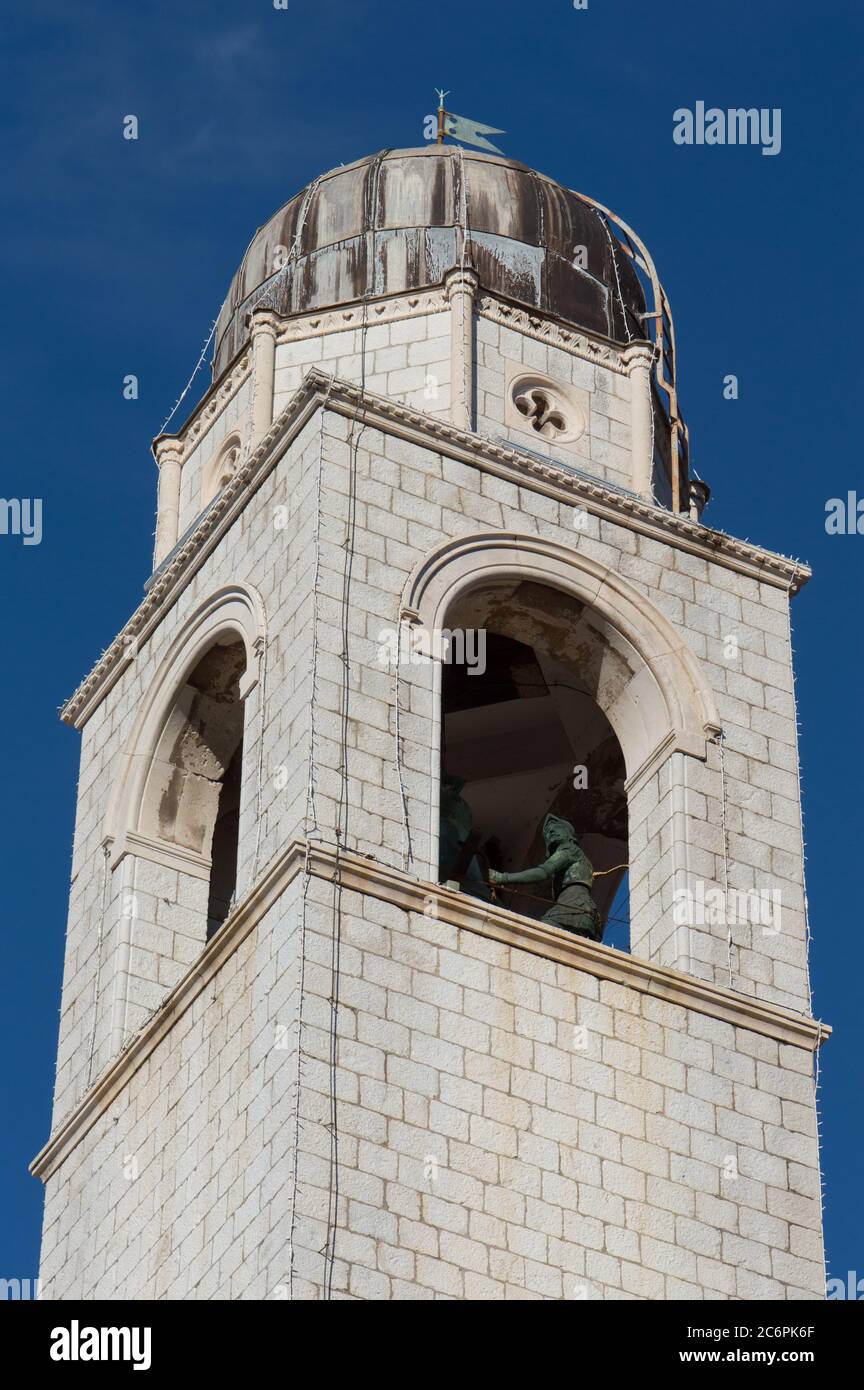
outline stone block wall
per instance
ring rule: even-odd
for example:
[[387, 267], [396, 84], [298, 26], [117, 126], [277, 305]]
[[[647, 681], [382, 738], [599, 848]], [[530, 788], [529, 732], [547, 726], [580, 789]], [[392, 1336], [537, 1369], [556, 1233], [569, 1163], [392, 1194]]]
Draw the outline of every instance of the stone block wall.
[[[807, 1299], [824, 1297], [819, 1177], [810, 1052], [713, 1017], [365, 895], [342, 896], [338, 1068], [339, 1222], [331, 1280], [341, 1295], [365, 1298]], [[303, 1037], [306, 1066], [297, 1209], [303, 1216], [296, 1264], [305, 1297], [321, 1297], [329, 1185], [330, 999], [330, 889], [316, 880], [307, 951], [320, 965], [308, 972]]]
[[[381, 661], [381, 635], [397, 626], [403, 590], [413, 569], [436, 546], [457, 535], [505, 531], [548, 537], [623, 577], [670, 622], [700, 664], [713, 693], [724, 732], [721, 775], [721, 747], [708, 745], [707, 760], [681, 754], [659, 766], [644, 786], [631, 789], [631, 930], [634, 953], [791, 1008], [809, 1012], [797, 758], [786, 591], [636, 532], [625, 524], [589, 517], [582, 530], [574, 526], [575, 507], [441, 453], [367, 427], [351, 444], [347, 419], [329, 411], [325, 434], [325, 508], [343, 524], [322, 547], [322, 573], [334, 599], [341, 593], [351, 467], [356, 471], [355, 549], [360, 563], [351, 599], [348, 781], [349, 845], [399, 867], [404, 863], [404, 789], [415, 871], [429, 877], [436, 859], [429, 810], [437, 712], [433, 676], [427, 667], [400, 668], [401, 760], [395, 754], [395, 676]], [[673, 919], [674, 889], [688, 886], [701, 895], [749, 890], [780, 894], [780, 923], [744, 920], [729, 923], [697, 919], [682, 932]], [[321, 720], [316, 758], [328, 769], [340, 766], [339, 733]], [[330, 609], [320, 617], [319, 645], [332, 655], [344, 645], [338, 615]], [[335, 828], [339, 791], [332, 777], [321, 785], [321, 825]], [[342, 668], [333, 663], [334, 681], [318, 690], [323, 710], [339, 707]], [[368, 764], [360, 729], [374, 729], [378, 763]]]
[[[340, 1298], [810, 1298], [822, 1296], [818, 1163], [809, 1051], [701, 1009], [673, 1005], [586, 969], [350, 891], [335, 908], [331, 884], [299, 878], [223, 962], [48, 1180], [43, 1275], [46, 1297], [284, 1297], [292, 1232], [297, 1297], [320, 1297], [332, 1175], [329, 1095], [338, 1101], [339, 1183], [333, 1289]], [[712, 691], [724, 734], [701, 758], [678, 750], [636, 780], [629, 794], [632, 954], [762, 1002], [809, 1014], [799, 799], [787, 592], [630, 526], [626, 517], [601, 519], [531, 476], [501, 477], [484, 456], [458, 460], [440, 437], [406, 439], [394, 425], [356, 424], [331, 404], [312, 414], [84, 725], [54, 1111], [55, 1130], [133, 1035], [147, 1030], [169, 991], [183, 986], [204, 949], [205, 881], [128, 854], [112, 871], [103, 850], [108, 804], [141, 702], [189, 614], [222, 583], [244, 581], [260, 593], [267, 624], [266, 658], [246, 705], [237, 899], [305, 828], [311, 775], [314, 836], [373, 860], [428, 881], [437, 871], [437, 672], [434, 663], [392, 670], [382, 656], [382, 636], [397, 629], [408, 578], [433, 549], [457, 537], [497, 531], [544, 538], [626, 580], [685, 641]], [[367, 386], [426, 409], [427, 372], [450, 369], [448, 312], [368, 328]], [[675, 921], [674, 891], [699, 884], [724, 891], [767, 888], [782, 893], [782, 925]], [[627, 450], [602, 401], [625, 414], [627, 381], [566, 355], [571, 381], [593, 372], [587, 467], [615, 482]], [[478, 399], [482, 413], [516, 348], [501, 327], [479, 321]], [[277, 347], [277, 412], [309, 364], [306, 339]], [[354, 331], [315, 339], [316, 365], [353, 376]], [[193, 519], [205, 455], [193, 454], [183, 467], [183, 505]], [[564, 373], [557, 351], [524, 339], [525, 362]], [[334, 930], [340, 942], [336, 1065], [331, 1059]], [[479, 432], [503, 433], [490, 405]]]
[[[505, 438], [617, 486], [632, 489], [631, 432], [631, 385], [628, 375], [593, 362], [480, 314], [476, 319], [477, 385], [477, 432], [492, 438]], [[557, 446], [532, 430], [509, 424], [505, 418], [505, 400], [508, 369], [514, 362], [588, 394], [588, 410], [586, 433], [572, 443]]]
[[446, 417], [450, 409], [451, 364], [449, 307], [442, 310], [381, 322], [376, 321], [374, 310], [369, 309], [367, 328], [357, 327], [323, 333], [310, 329], [308, 336], [277, 343], [274, 403], [274, 418], [283, 409], [311, 366], [349, 381], [360, 382], [364, 373], [367, 390], [407, 404], [432, 416]]
[[[815, 1299], [823, 1296], [818, 1163], [810, 1051], [592, 972], [348, 889], [335, 905], [333, 883], [299, 874], [167, 1031], [47, 1183], [42, 1275], [46, 1298], [321, 1298], [325, 1279], [334, 1297], [372, 1299]], [[302, 1031], [298, 1014], [301, 940], [304, 944]], [[333, 932], [338, 932], [338, 983], [333, 981]], [[332, 1054], [333, 998], [337, 998], [335, 1068]], [[331, 1163], [335, 1133], [339, 1184]], [[334, 1131], [330, 1097], [338, 1096]]]
[[[203, 599], [227, 582], [249, 582], [261, 595], [268, 622], [266, 670], [246, 702], [237, 884], [240, 898], [275, 851], [300, 830], [305, 815], [310, 707], [312, 593], [317, 519], [317, 478], [321, 441], [320, 420], [312, 421], [182, 593], [83, 728], [55, 1093], [54, 1124], [62, 1118], [203, 949], [206, 927], [207, 881], [129, 854], [108, 871], [103, 848], [109, 808], [140, 705], [178, 633]], [[261, 695], [265, 698], [266, 763], [260, 763]]]
[[228, 958], [212, 985], [176, 1018], [166, 1038], [130, 1076], [120, 1093], [47, 1182], [41, 1268], [44, 1299], [226, 1299], [279, 1297], [289, 1227], [296, 1101], [297, 925], [295, 886]]

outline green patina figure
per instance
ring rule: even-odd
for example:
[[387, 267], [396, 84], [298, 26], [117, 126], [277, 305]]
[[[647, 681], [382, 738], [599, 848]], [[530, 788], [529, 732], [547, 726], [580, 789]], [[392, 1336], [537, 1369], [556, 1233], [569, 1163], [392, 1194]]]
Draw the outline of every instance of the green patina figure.
[[441, 785], [439, 830], [440, 838], [440, 877], [442, 881], [455, 880], [460, 882], [463, 891], [488, 901], [491, 894], [475, 852], [480, 841], [480, 835], [474, 831], [472, 811], [461, 795], [465, 780], [445, 773]]
[[445, 773], [441, 781], [439, 830], [441, 878], [446, 881], [457, 876], [457, 868], [463, 848], [471, 835], [473, 822], [471, 810], [461, 795], [465, 780]]
[[579, 845], [574, 828], [568, 821], [550, 814], [544, 819], [543, 832], [548, 858], [536, 867], [513, 873], [490, 870], [489, 881], [494, 885], [539, 883], [552, 879], [555, 903], [540, 919], [545, 923], [558, 926], [570, 932], [600, 942], [603, 930], [600, 915], [590, 892], [593, 876], [593, 867]]

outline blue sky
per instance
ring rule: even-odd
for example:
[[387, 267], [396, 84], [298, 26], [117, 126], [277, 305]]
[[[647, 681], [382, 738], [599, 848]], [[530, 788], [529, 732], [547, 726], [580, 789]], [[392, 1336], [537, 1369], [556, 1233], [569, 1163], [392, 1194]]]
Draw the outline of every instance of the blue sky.
[[[7, 678], [2, 682], [4, 803], [0, 1114], [0, 1277], [36, 1275], [42, 1188], [25, 1169], [49, 1132], [79, 741], [56, 711], [138, 604], [151, 559], [156, 477], [148, 446], [186, 381], [249, 237], [271, 212], [319, 172], [382, 148], [419, 145], [436, 86], [450, 88], [450, 109], [505, 129], [503, 150], [611, 206], [636, 228], [653, 253], [677, 318], [680, 386], [698, 472], [712, 484], [711, 524], [812, 563], [816, 577], [794, 604], [816, 1010], [836, 1031], [823, 1053], [821, 1098], [830, 1273], [864, 1272], [861, 1189], [861, 929], [857, 912], [861, 779], [862, 535], [826, 536], [825, 502], [864, 485], [860, 460], [860, 155], [862, 18], [849, 0], [728, 0], [712, 7], [685, 0], [594, 0], [581, 12], [569, 0], [484, 4], [288, 0], [282, 12], [270, 0], [135, 4], [33, 2], [5, 18], [0, 106], [4, 137], [4, 496], [43, 499], [42, 544], [0, 535], [0, 585]], [[676, 146], [672, 112], [702, 100], [709, 106], [782, 108], [782, 152], [768, 158], [758, 148]], [[133, 372], [141, 382], [138, 401], [123, 400], [123, 377]], [[738, 375], [740, 399], [723, 400], [723, 377]], [[125, 115], [139, 117], [139, 140], [121, 138]]]

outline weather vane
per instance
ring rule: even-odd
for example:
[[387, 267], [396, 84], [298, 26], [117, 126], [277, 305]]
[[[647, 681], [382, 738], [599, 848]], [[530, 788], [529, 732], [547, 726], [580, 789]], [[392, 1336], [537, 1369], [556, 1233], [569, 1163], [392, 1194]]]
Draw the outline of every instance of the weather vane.
[[437, 143], [443, 144], [445, 136], [498, 153], [504, 152], [485, 138], [486, 135], [507, 133], [504, 130], [486, 125], [446, 111], [444, 104], [445, 99], [450, 93], [441, 89], [435, 89], [439, 99], [438, 114]]

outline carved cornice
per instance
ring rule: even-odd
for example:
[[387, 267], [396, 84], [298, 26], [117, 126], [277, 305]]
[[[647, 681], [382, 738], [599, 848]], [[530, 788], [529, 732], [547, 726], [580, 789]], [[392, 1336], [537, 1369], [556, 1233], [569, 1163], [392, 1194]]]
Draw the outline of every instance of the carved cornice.
[[62, 720], [80, 727], [119, 674], [118, 667], [133, 638], [141, 646], [244, 507], [250, 497], [315, 411], [322, 405], [379, 429], [570, 505], [746, 575], [795, 593], [812, 575], [807, 566], [696, 523], [643, 500], [572, 473], [561, 466], [503, 443], [491, 441], [444, 421], [314, 369], [309, 372], [276, 421], [176, 553], [120, 634], [103, 654], [93, 670], [60, 711]]
[[479, 297], [478, 308], [480, 315], [498, 324], [515, 330], [623, 376], [629, 375], [630, 367], [627, 358], [628, 349], [601, 337], [570, 326], [558, 319], [522, 308], [489, 294], [485, 294]]
[[[564, 321], [526, 309], [488, 293], [476, 297], [479, 279], [471, 267], [456, 268], [449, 273], [442, 286], [283, 318], [267, 307], [255, 310], [250, 317], [259, 328], [272, 333], [278, 345], [379, 323], [386, 323], [449, 310], [453, 287], [471, 283], [480, 315], [627, 377], [631, 371], [633, 349], [646, 349], [646, 344], [620, 346], [605, 338], [568, 326]], [[188, 457], [224, 409], [251, 369], [251, 342], [246, 344], [176, 435], [159, 436], [152, 448], [164, 439], [175, 441], [182, 450], [181, 460]]]
[[830, 1036], [831, 1029], [824, 1023], [578, 937], [431, 882], [425, 882], [351, 852], [320, 843], [308, 845], [296, 839], [269, 865], [256, 885], [202, 950], [199, 958], [58, 1127], [29, 1168], [34, 1175], [47, 1180], [125, 1088], [131, 1078], [200, 995], [207, 989], [223, 966], [305, 867], [317, 878], [397, 906], [580, 971], [812, 1052]]
[[[684, 514], [675, 514], [662, 507], [574, 473], [565, 467], [498, 440], [493, 441], [387, 398], [375, 396], [355, 384], [335, 379], [329, 403], [343, 413], [357, 413], [368, 425], [386, 430], [385, 421], [392, 422], [400, 436], [428, 447], [428, 438], [434, 439], [436, 450], [522, 485], [532, 487], [614, 523], [624, 525], [765, 582], [796, 593], [813, 574], [808, 565], [693, 522]], [[314, 371], [307, 374], [305, 382], [318, 378], [322, 394], [331, 377]]]
[[256, 448], [202, 516], [199, 523], [173, 555], [125, 626], [103, 654], [88, 676], [60, 710], [61, 720], [81, 728], [119, 676], [130, 665], [130, 651], [138, 652], [246, 504], [248, 497], [275, 464], [279, 455], [269, 453], [280, 443], [289, 444], [326, 396], [326, 389], [320, 392], [319, 383], [331, 381], [320, 373], [310, 374]]
[[360, 302], [326, 311], [320, 310], [284, 319], [277, 334], [277, 345], [375, 324], [392, 322], [446, 310], [449, 306], [444, 289], [435, 289], [382, 299]]

